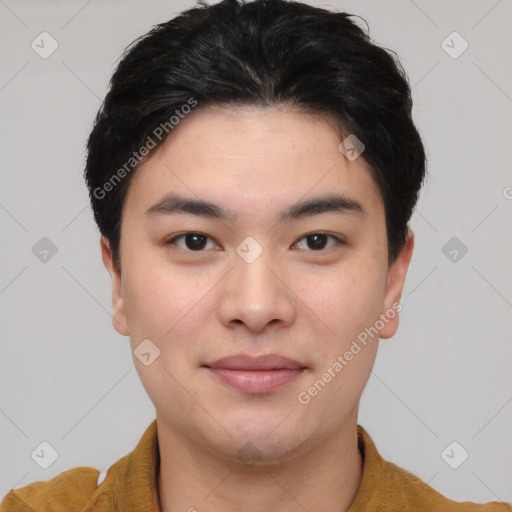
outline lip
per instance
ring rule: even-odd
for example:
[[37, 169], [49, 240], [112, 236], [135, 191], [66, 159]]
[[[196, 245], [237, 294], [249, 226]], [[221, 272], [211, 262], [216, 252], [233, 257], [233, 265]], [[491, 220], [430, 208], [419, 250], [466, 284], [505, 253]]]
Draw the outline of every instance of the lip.
[[279, 370], [283, 369], [292, 370], [302, 369], [306, 366], [297, 361], [277, 354], [270, 354], [254, 357], [243, 354], [236, 354], [234, 355], [219, 359], [211, 363], [207, 363], [205, 366], [216, 369], [243, 370], [255, 371], [258, 370]]
[[292, 381], [300, 375], [307, 367], [292, 359], [276, 354], [271, 354], [257, 357], [253, 357], [242, 354], [238, 354], [214, 361], [203, 366], [222, 381], [246, 393], [263, 393], [272, 391]]

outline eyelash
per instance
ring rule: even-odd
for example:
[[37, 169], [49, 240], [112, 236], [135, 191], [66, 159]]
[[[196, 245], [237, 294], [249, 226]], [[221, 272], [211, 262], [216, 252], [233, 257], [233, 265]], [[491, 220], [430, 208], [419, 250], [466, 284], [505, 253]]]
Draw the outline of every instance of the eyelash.
[[[165, 242], [165, 245], [175, 245], [175, 241], [190, 234], [198, 235], [213, 240], [213, 239], [204, 233], [192, 231], [187, 231], [174, 236], [170, 239]], [[324, 235], [337, 241], [339, 245], [346, 245], [346, 243], [343, 239], [331, 234], [319, 231], [320, 232], [312, 232], [302, 236], [294, 245], [300, 241], [310, 236], [317, 235]], [[307, 250], [307, 252], [320, 253], [324, 253], [332, 246], [327, 249], [316, 250]], [[191, 253], [198, 253], [205, 252], [205, 250], [200, 250], [194, 251], [187, 249], [181, 249], [184, 251]]]

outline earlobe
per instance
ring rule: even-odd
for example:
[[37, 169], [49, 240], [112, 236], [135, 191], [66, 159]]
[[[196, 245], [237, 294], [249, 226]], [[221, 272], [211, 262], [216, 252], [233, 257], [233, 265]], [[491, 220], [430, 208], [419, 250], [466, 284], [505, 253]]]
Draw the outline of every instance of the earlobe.
[[381, 314], [384, 316], [383, 320], [385, 324], [379, 336], [384, 339], [390, 338], [396, 333], [399, 323], [399, 312], [402, 308], [400, 301], [410, 261], [412, 256], [414, 245], [414, 233], [409, 227], [406, 241], [395, 261], [390, 266], [388, 270], [388, 280], [384, 302], [384, 309]]
[[101, 236], [100, 243], [103, 262], [111, 277], [112, 283], [112, 322], [113, 326], [118, 333], [122, 335], [128, 336], [129, 334], [127, 327], [124, 299], [122, 293], [122, 287], [121, 274], [114, 264], [113, 256], [109, 241], [105, 236]]

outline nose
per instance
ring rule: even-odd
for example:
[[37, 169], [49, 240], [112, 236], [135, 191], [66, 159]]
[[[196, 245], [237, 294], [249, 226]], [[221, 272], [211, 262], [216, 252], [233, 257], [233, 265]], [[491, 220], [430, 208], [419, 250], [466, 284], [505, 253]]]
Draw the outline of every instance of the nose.
[[276, 260], [269, 257], [270, 251], [264, 250], [255, 261], [249, 262], [237, 256], [234, 261], [234, 268], [224, 277], [220, 293], [219, 313], [222, 323], [226, 326], [232, 328], [241, 324], [251, 331], [260, 332], [268, 326], [273, 326], [277, 328], [290, 325], [295, 321], [296, 313], [296, 307], [298, 299], [293, 290], [292, 276]]

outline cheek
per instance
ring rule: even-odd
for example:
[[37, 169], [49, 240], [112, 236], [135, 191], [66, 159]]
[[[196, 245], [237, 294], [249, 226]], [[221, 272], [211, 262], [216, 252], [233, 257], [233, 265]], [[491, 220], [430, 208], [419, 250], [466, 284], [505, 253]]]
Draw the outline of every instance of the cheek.
[[383, 303], [385, 278], [375, 265], [358, 263], [334, 269], [328, 273], [311, 273], [306, 285], [301, 286], [299, 296], [306, 306], [305, 311], [309, 310], [323, 331], [333, 335], [326, 338], [327, 347], [331, 346], [333, 339], [338, 346], [349, 342], [370, 324], [373, 324], [378, 317]]
[[143, 337], [152, 337], [160, 338], [185, 314], [183, 310], [188, 302], [187, 293], [190, 287], [185, 286], [182, 279], [176, 277], [172, 278], [159, 271], [157, 267], [141, 265], [138, 269], [127, 272], [127, 277], [124, 282], [123, 291], [126, 315], [132, 337], [136, 338]]
[[[369, 337], [367, 328], [374, 325], [379, 316], [384, 298], [383, 290], [385, 282], [381, 271], [369, 265], [354, 264], [332, 273], [330, 279], [321, 280], [322, 285], [308, 291], [303, 288], [304, 301], [330, 329], [321, 328], [326, 335], [316, 335], [315, 342], [316, 368], [305, 391], [311, 390], [316, 395], [312, 400], [318, 416], [322, 416], [326, 429], [355, 406], [367, 382], [376, 357], [378, 345], [378, 336]], [[333, 413], [333, 406], [337, 412]]]
[[178, 407], [184, 415], [194, 414], [194, 403], [178, 383], [187, 381], [185, 360], [191, 356], [188, 341], [194, 328], [197, 324], [195, 317], [197, 311], [193, 307], [200, 299], [204, 292], [194, 284], [194, 279], [181, 274], [171, 274], [158, 266], [149, 264], [127, 269], [124, 290], [126, 316], [130, 331], [131, 349], [135, 350], [142, 340], [149, 339], [155, 343], [160, 350], [159, 356], [148, 366], [141, 364], [134, 356], [136, 368], [144, 388], [158, 410], [170, 418]]
[[200, 273], [194, 268], [172, 268], [155, 263], [153, 264], [143, 264], [131, 269], [124, 284], [125, 310], [133, 346], [146, 338], [154, 340], [159, 346], [164, 357], [176, 357], [183, 351], [190, 353], [191, 341], [200, 335], [203, 328], [210, 319], [216, 307], [211, 295], [206, 294], [217, 281], [211, 274]]

